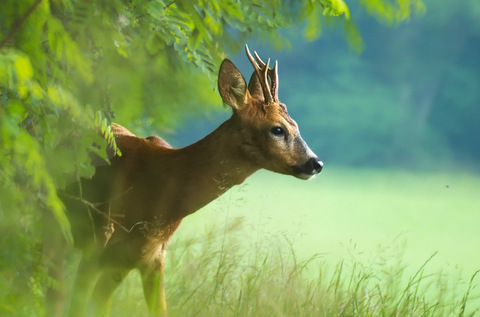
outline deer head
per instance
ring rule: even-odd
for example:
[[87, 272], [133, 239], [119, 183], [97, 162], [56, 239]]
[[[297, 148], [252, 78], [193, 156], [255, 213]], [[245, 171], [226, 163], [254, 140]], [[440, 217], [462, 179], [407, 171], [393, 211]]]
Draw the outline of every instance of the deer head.
[[246, 158], [261, 168], [284, 174], [292, 175], [302, 179], [308, 179], [321, 172], [323, 164], [307, 145], [301, 137], [297, 123], [289, 115], [285, 105], [278, 100], [278, 62], [272, 70], [269, 66], [270, 60], [264, 63], [256, 53], [254, 59], [246, 45], [246, 52], [254, 70], [249, 82], [248, 87], [244, 78], [232, 62], [226, 58], [221, 64], [218, 83], [220, 94], [224, 102], [233, 109], [232, 121], [236, 123], [237, 132], [240, 137], [236, 141], [240, 151]]

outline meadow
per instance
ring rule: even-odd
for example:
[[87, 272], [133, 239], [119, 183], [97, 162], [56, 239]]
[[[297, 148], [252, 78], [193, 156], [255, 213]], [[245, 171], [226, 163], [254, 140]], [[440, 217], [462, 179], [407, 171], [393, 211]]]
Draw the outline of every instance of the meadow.
[[[167, 299], [171, 316], [469, 316], [480, 312], [480, 274], [475, 275], [480, 268], [480, 177], [471, 174], [447, 172], [443, 173], [382, 170], [354, 170], [326, 168], [320, 176], [309, 182], [261, 171], [211, 204], [184, 220], [168, 249], [166, 276]], [[137, 273], [132, 273], [117, 293], [112, 315], [141, 316], [146, 312]]]

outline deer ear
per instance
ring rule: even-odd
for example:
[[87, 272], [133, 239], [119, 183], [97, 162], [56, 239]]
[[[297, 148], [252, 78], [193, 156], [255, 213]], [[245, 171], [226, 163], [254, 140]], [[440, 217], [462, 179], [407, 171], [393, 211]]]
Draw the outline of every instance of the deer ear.
[[264, 96], [262, 88], [260, 81], [256, 72], [253, 72], [248, 85], [248, 89], [251, 96], [255, 98], [255, 99], [264, 100]]
[[220, 94], [224, 102], [233, 108], [233, 109], [238, 110], [244, 105], [247, 93], [247, 89], [245, 80], [241, 74], [235, 66], [229, 59], [224, 59], [220, 67], [218, 81], [218, 86]]

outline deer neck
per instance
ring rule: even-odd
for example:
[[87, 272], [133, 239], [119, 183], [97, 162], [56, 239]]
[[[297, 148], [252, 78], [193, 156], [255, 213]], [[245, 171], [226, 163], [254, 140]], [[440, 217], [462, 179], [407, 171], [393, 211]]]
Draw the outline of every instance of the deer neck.
[[175, 160], [176, 174], [176, 178], [181, 182], [177, 188], [176, 196], [182, 199], [181, 207], [178, 211], [182, 217], [194, 212], [205, 205], [214, 200], [224, 193], [233, 186], [241, 183], [254, 172], [259, 169], [256, 165], [250, 162], [241, 149], [241, 136], [234, 117], [223, 123], [221, 126], [201, 140], [189, 146], [173, 151], [171, 159]]

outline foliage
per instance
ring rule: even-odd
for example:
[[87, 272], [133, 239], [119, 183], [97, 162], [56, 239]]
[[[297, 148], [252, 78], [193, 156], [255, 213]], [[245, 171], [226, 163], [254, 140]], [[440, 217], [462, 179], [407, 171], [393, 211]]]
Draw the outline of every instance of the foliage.
[[[10, 236], [2, 239], [2, 250], [9, 250], [18, 256], [14, 262], [10, 257], [2, 257], [2, 271], [2, 289], [12, 295], [13, 285], [27, 285], [31, 295], [41, 299], [46, 278], [40, 274], [41, 253], [37, 252], [41, 239], [41, 214], [53, 214], [66, 239], [71, 242], [69, 224], [56, 191], [70, 182], [93, 175], [92, 154], [104, 159], [107, 145], [116, 148], [109, 125], [112, 119], [144, 134], [153, 123], [165, 131], [171, 128], [188, 113], [199, 113], [220, 102], [212, 88], [218, 63], [229, 53], [239, 50], [249, 36], [270, 41], [277, 46], [286, 44], [279, 31], [294, 24], [305, 25], [305, 37], [310, 40], [319, 37], [323, 19], [331, 22], [334, 16], [344, 27], [353, 46], [360, 48], [359, 34], [344, 0], [296, 1], [280, 0], [252, 1], [186, 1], [94, 0], [90, 1], [62, 0], [4, 0], [0, 10], [0, 215], [3, 228], [9, 228]], [[420, 1], [397, 0], [394, 5], [388, 1], [368, 0], [359, 3], [378, 17], [392, 13], [396, 20], [403, 20]], [[1, 311], [16, 313], [19, 305], [2, 303]], [[43, 309], [26, 305], [32, 310], [41, 315]], [[17, 272], [30, 272], [19, 276]], [[23, 284], [16, 280], [28, 281]]]

